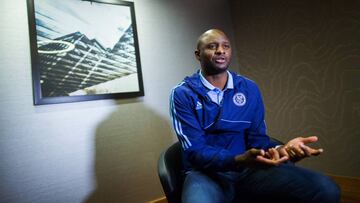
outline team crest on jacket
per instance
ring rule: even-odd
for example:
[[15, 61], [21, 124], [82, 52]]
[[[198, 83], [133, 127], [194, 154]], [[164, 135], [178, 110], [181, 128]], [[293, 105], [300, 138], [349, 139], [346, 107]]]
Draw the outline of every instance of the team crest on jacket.
[[233, 101], [235, 105], [240, 106], [244, 106], [246, 103], [246, 98], [244, 94], [242, 93], [236, 93], [233, 97]]

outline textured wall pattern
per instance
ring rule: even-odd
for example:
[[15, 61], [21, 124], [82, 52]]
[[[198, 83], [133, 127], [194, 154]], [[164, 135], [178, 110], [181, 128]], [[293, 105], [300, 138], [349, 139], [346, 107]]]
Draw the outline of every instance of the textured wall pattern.
[[359, 144], [360, 140], [360, 1], [330, 1], [326, 0], [306, 1], [272, 1], [232, 1], [232, 10], [235, 29], [236, 47], [238, 52], [237, 59], [240, 65], [240, 73], [252, 79], [258, 83], [262, 91], [267, 111], [267, 122], [270, 134], [285, 141], [293, 137], [301, 135], [317, 135], [320, 139], [316, 146], [324, 148], [325, 152], [321, 157], [313, 158], [303, 161], [302, 165], [330, 173], [353, 176], [360, 176]]

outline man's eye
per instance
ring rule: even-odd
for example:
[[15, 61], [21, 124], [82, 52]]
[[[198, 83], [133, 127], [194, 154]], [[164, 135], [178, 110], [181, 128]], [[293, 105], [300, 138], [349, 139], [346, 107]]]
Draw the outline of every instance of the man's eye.
[[223, 46], [224, 49], [229, 49], [230, 47], [230, 45], [226, 45], [228, 44], [224, 45]]
[[211, 49], [216, 49], [218, 47], [214, 44], [210, 44], [209, 46], [208, 44], [208, 48]]

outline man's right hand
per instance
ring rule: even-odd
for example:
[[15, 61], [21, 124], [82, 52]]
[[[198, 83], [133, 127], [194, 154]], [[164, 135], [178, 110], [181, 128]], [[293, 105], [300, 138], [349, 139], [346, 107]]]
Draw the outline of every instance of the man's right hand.
[[288, 160], [287, 156], [280, 157], [279, 153], [276, 149], [272, 148], [270, 148], [265, 154], [265, 151], [261, 149], [257, 149], [253, 148], [248, 150], [243, 154], [240, 154], [236, 156], [235, 155], [235, 160], [239, 167], [249, 167], [270, 166], [276, 166]]

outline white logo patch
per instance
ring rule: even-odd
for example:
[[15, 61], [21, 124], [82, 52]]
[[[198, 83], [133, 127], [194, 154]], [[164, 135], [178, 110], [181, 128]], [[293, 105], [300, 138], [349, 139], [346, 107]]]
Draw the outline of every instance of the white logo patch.
[[233, 98], [233, 101], [235, 105], [240, 106], [244, 106], [246, 103], [246, 98], [244, 94], [242, 93], [236, 93]]

